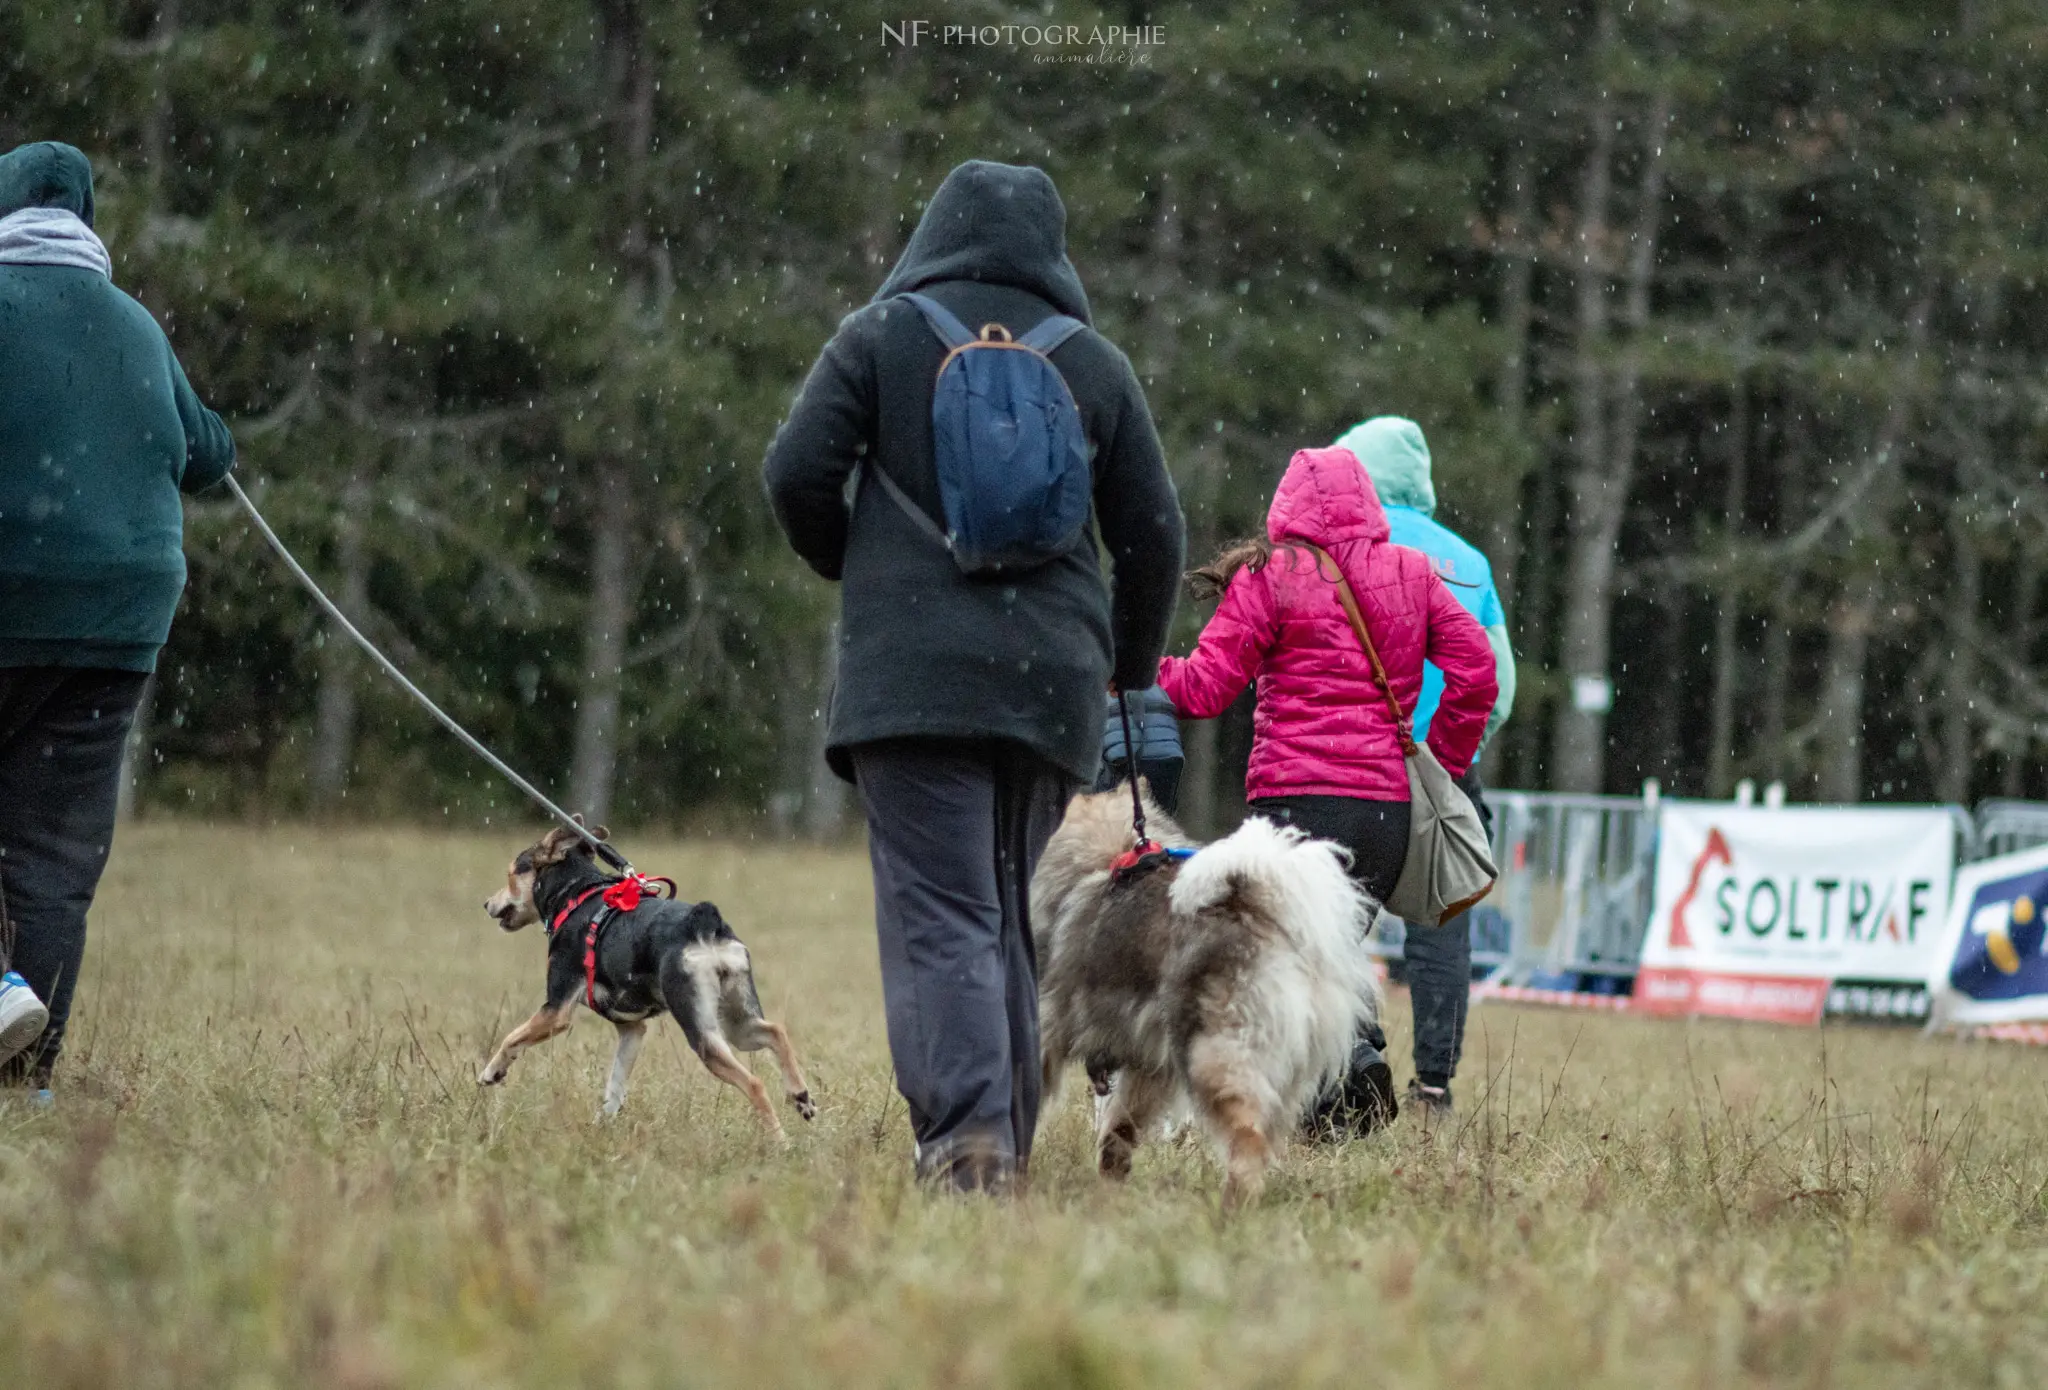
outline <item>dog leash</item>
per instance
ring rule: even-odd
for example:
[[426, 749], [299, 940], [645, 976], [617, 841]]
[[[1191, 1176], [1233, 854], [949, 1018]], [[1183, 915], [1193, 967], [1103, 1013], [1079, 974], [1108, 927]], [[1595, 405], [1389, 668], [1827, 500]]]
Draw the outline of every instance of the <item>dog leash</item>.
[[1116, 693], [1123, 736], [1127, 777], [1132, 799], [1135, 842], [1133, 848], [1118, 856], [1111, 864], [1111, 887], [1120, 886], [1173, 860], [1183, 860], [1192, 856], [1194, 851], [1169, 849], [1152, 840], [1148, 835], [1142, 799], [1138, 783], [1139, 753], [1133, 734], [1126, 693], [1120, 689]]
[[323, 610], [397, 684], [472, 751], [554, 819], [584, 840], [603, 861], [629, 878], [638, 876], [631, 863], [618, 851], [559, 806], [497, 756], [445, 712], [364, 636], [303, 568], [257, 509], [232, 473], [227, 474], [225, 482], [267, 543]]

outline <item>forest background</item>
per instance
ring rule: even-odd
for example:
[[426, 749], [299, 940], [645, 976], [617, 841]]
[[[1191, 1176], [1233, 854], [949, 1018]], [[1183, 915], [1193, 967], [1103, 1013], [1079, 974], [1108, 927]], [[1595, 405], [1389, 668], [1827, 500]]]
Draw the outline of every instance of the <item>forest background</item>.
[[[349, 614], [476, 733], [573, 805], [616, 821], [834, 834], [848, 807], [819, 758], [837, 598], [780, 543], [759, 486], [760, 456], [820, 344], [881, 280], [944, 172], [969, 156], [1040, 164], [1058, 181], [1099, 325], [1138, 365], [1189, 517], [1192, 557], [1256, 529], [1287, 456], [1377, 412], [1419, 419], [1436, 454], [1441, 516], [1492, 555], [1522, 666], [1520, 702], [1487, 762], [1494, 786], [1726, 795], [1739, 777], [1786, 781], [1793, 799], [1922, 801], [2047, 794], [2048, 683], [2041, 671], [2048, 477], [2047, 5], [2038, 0], [1641, 0], [1637, 3], [944, 4], [912, 45], [900, 3], [659, 5], [649, 0], [32, 0], [0, 8], [0, 144], [62, 138], [92, 156], [116, 279], [164, 322], [197, 388], [236, 428], [244, 484]], [[469, 823], [523, 813], [504, 789], [332, 633], [219, 494], [187, 505], [191, 583], [135, 737], [138, 805], [224, 816], [331, 814]], [[1239, 812], [1250, 703], [1190, 732], [1189, 820], [1214, 829]], [[944, 43], [941, 24], [1153, 28], [1145, 44]], [[1613, 691], [1605, 714], [1573, 700], [1574, 680]], [[1174, 641], [1184, 651], [1205, 613], [1184, 603]]]

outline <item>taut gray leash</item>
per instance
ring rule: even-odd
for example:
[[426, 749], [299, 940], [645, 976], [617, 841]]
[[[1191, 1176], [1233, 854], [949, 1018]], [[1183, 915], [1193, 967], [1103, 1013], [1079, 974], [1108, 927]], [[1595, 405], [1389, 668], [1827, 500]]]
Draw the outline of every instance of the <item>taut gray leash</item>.
[[625, 857], [553, 801], [491, 751], [428, 697], [351, 622], [291, 553], [258, 510], [231, 472], [224, 481], [267, 543], [322, 609], [386, 674], [466, 746], [560, 824], [582, 838], [606, 862], [623, 873], [631, 874], [635, 871]]

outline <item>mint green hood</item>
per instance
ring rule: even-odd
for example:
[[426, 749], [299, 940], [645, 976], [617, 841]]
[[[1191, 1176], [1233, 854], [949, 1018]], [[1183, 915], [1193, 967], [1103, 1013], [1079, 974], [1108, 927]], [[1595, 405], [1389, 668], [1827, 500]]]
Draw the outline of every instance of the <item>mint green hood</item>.
[[1432, 479], [1430, 451], [1420, 427], [1410, 419], [1392, 415], [1375, 417], [1353, 427], [1335, 441], [1335, 447], [1350, 451], [1365, 468], [1383, 505], [1410, 508], [1426, 516], [1433, 515], [1436, 501]]

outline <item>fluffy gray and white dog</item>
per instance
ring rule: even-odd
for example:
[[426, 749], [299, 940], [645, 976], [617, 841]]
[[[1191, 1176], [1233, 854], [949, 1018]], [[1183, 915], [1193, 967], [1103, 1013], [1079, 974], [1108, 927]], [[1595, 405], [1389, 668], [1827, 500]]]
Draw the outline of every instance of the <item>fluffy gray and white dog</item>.
[[[1139, 1139], [1171, 1108], [1184, 1106], [1213, 1139], [1226, 1169], [1223, 1202], [1227, 1210], [1257, 1199], [1268, 1167], [1314, 1095], [1343, 1075], [1358, 1029], [1377, 1018], [1381, 993], [1364, 942], [1377, 905], [1348, 875], [1342, 849], [1257, 817], [1194, 854], [1117, 879], [1111, 866], [1136, 843], [1127, 787], [1074, 799], [1039, 863], [1032, 885], [1032, 920], [1040, 938], [1042, 1063], [1048, 1097], [1071, 1059], [1086, 1058], [1092, 1072], [1115, 1070], [1118, 1081], [1098, 1119], [1098, 1165], [1109, 1178], [1127, 1177]], [[1153, 839], [1170, 848], [1192, 848], [1193, 841], [1149, 803], [1146, 820]]]

